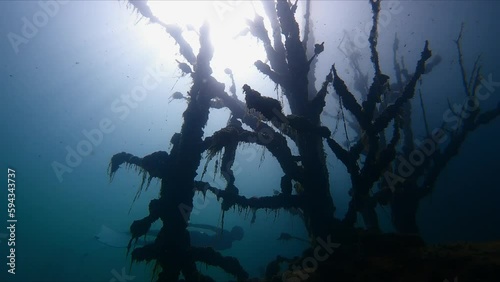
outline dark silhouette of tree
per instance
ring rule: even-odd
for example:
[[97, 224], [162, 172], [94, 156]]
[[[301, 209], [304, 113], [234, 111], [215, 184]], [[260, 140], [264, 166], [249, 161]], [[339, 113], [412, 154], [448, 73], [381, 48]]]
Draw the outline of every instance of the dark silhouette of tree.
[[[417, 148], [413, 143], [411, 123], [411, 101], [415, 95], [417, 84], [440, 60], [427, 63], [431, 56], [428, 42], [424, 43], [420, 58], [411, 74], [396, 58], [398, 45], [396, 37], [394, 45], [394, 65], [396, 72], [396, 83], [391, 84], [390, 77], [382, 72], [377, 49], [380, 1], [369, 1], [373, 15], [369, 41], [374, 74], [360, 104], [348, 88], [333, 64], [327, 73], [319, 91], [314, 90], [314, 68], [318, 59], [335, 61], [335, 58], [320, 58], [328, 43], [310, 43], [314, 39], [310, 18], [310, 1], [306, 1], [306, 22], [302, 39], [295, 14], [297, 3], [292, 4], [285, 0], [261, 1], [272, 30], [267, 30], [262, 16], [258, 15], [248, 22], [250, 34], [259, 39], [264, 46], [268, 62], [256, 61], [254, 66], [282, 89], [291, 111], [287, 116], [283, 111], [281, 102], [246, 84], [242, 86], [246, 101], [237, 99], [234, 78], [229, 93], [225, 93], [225, 86], [213, 77], [210, 63], [215, 50], [210, 41], [209, 25], [203, 25], [199, 32], [200, 49], [197, 55], [183, 36], [181, 27], [161, 22], [148, 7], [147, 1], [129, 0], [129, 4], [142, 16], [164, 27], [167, 34], [175, 40], [186, 63], [177, 62], [184, 72], [192, 77], [192, 86], [186, 98], [188, 103], [181, 130], [171, 138], [171, 152], [159, 151], [141, 158], [124, 152], [113, 155], [108, 172], [112, 178], [121, 164], [138, 168], [143, 174], [141, 189], [148, 186], [153, 177], [161, 180], [160, 196], [149, 203], [149, 215], [132, 223], [130, 230], [132, 236], [128, 248], [134, 262], [155, 262], [155, 268], [161, 269], [157, 281], [178, 281], [181, 272], [187, 281], [215, 281], [197, 270], [196, 261], [220, 267], [241, 281], [248, 280], [248, 274], [234, 257], [225, 257], [211, 248], [191, 247], [187, 225], [193, 206], [193, 198], [196, 191], [214, 193], [221, 201], [222, 212], [234, 207], [241, 209], [300, 209], [306, 227], [313, 241], [310, 251], [321, 241], [331, 240], [349, 248], [357, 238], [358, 231], [353, 227], [358, 213], [362, 216], [367, 230], [371, 232], [379, 232], [379, 224], [375, 209], [378, 204], [391, 205], [394, 223], [399, 232], [418, 233], [415, 216], [419, 200], [432, 191], [436, 178], [451, 158], [456, 155], [467, 134], [482, 124], [487, 123], [500, 114], [500, 108], [483, 113], [478, 108], [468, 115], [460, 118], [461, 124], [454, 129], [448, 142], [432, 152], [412, 174], [402, 181], [396, 173], [402, 157], [408, 159]], [[232, 169], [237, 147], [244, 143], [255, 144], [265, 147], [279, 163], [282, 170], [280, 194], [250, 199], [240, 195]], [[321, 124], [320, 116], [324, 110], [326, 96], [331, 85], [341, 107], [355, 119], [348, 124], [358, 130], [358, 141], [344, 146], [335, 141], [329, 128]], [[335, 218], [335, 207], [330, 191], [330, 178], [326, 163], [325, 141], [337, 158], [346, 166], [351, 178], [351, 199], [345, 218]], [[204, 152], [210, 159], [218, 154], [222, 155], [218, 168], [226, 181], [225, 189], [217, 189], [202, 181], [194, 181]], [[211, 107], [226, 107], [232, 112], [229, 123], [209, 137], [202, 138]], [[155, 243], [141, 247], [133, 247], [133, 242], [147, 233], [152, 223], [159, 220], [163, 223]], [[477, 93], [480, 77], [479, 67], [475, 66], [470, 81], [464, 85], [467, 97], [474, 97]], [[293, 261], [280, 256], [269, 265], [265, 275], [270, 279], [279, 272], [279, 263]], [[299, 155], [293, 155], [286, 138], [290, 138], [298, 149]], [[304, 189], [294, 193], [292, 187], [295, 181]], [[367, 79], [358, 68], [357, 80]], [[336, 259], [346, 252], [340, 251], [328, 259]], [[461, 58], [460, 37], [456, 40]], [[377, 183], [381, 184], [376, 192], [372, 191]], [[429, 138], [433, 138], [433, 133], [427, 131]], [[243, 129], [243, 124], [252, 130]], [[443, 125], [442, 130], [451, 130]]]

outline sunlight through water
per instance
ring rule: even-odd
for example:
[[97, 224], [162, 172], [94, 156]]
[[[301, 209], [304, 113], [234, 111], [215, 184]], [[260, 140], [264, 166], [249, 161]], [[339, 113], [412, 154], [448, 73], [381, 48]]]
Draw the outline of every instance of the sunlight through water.
[[[248, 66], [252, 66], [256, 60], [265, 58], [264, 49], [261, 44], [249, 34], [247, 20], [254, 19], [256, 12], [260, 15], [265, 15], [260, 3], [251, 1], [149, 1], [148, 3], [154, 15], [167, 24], [175, 24], [182, 28], [184, 36], [193, 47], [195, 55], [199, 47], [199, 42], [198, 31], [201, 25], [206, 21], [210, 26], [210, 34], [215, 51], [212, 66], [215, 74], [221, 74], [225, 68], [229, 68], [236, 72], [244, 73], [248, 71]], [[148, 44], [154, 44], [163, 42], [167, 37], [162, 28], [154, 28], [146, 33]], [[178, 54], [178, 46], [176, 51]]]

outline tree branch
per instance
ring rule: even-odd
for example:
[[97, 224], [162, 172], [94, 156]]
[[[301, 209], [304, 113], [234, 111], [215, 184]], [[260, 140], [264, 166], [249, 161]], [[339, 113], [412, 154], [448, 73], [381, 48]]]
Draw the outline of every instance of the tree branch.
[[417, 64], [415, 73], [406, 86], [401, 96], [397, 98], [395, 102], [387, 107], [374, 122], [374, 132], [380, 132], [385, 129], [390, 121], [395, 118], [402, 105], [410, 100], [414, 96], [416, 83], [425, 72], [425, 62], [430, 58], [432, 53], [428, 47], [428, 41], [426, 41], [424, 49], [421, 54], [421, 57]]

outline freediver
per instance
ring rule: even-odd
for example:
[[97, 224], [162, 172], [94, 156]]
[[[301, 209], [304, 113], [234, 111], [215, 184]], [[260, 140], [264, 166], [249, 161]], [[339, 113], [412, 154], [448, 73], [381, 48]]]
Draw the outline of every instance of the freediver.
[[[191, 245], [197, 247], [211, 247], [217, 250], [223, 250], [230, 249], [234, 241], [239, 241], [243, 239], [244, 231], [242, 227], [238, 226], [234, 226], [230, 231], [206, 224], [189, 224], [189, 228], [203, 229], [211, 232], [213, 235], [208, 234], [202, 231], [190, 229], [189, 232], [191, 240]], [[100, 242], [108, 246], [120, 248], [126, 248], [130, 239], [130, 234], [126, 232], [118, 232], [113, 230], [106, 226], [102, 225], [99, 233], [94, 237]], [[145, 245], [154, 241], [152, 237], [156, 237], [160, 230], [151, 230], [148, 232], [149, 238], [138, 240], [136, 246]]]

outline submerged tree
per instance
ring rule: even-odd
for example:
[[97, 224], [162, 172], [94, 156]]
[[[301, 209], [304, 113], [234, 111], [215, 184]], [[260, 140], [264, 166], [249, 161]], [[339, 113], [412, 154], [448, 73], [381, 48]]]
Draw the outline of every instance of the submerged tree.
[[[317, 59], [324, 49], [324, 44], [310, 44], [313, 34], [310, 30], [310, 1], [306, 1], [306, 24], [302, 39], [295, 15], [297, 5], [284, 0], [262, 2], [272, 30], [268, 31], [264, 24], [264, 18], [258, 15], [248, 23], [250, 33], [261, 41], [265, 49], [268, 62], [256, 61], [254, 66], [282, 89], [292, 113], [286, 115], [281, 102], [260, 93], [249, 85], [242, 85], [245, 101], [237, 99], [234, 78], [228, 95], [225, 86], [213, 77], [210, 64], [214, 51], [210, 41], [210, 28], [204, 24], [199, 31], [200, 49], [196, 55], [178, 26], [161, 22], [147, 6], [147, 1], [129, 1], [130, 5], [153, 23], [162, 25], [179, 46], [181, 54], [188, 63], [179, 63], [181, 70], [192, 77], [192, 87], [185, 98], [188, 104], [184, 113], [181, 131], [171, 138], [171, 152], [159, 151], [141, 158], [125, 152], [113, 155], [108, 172], [112, 178], [121, 164], [138, 167], [143, 173], [141, 189], [155, 177], [161, 180], [160, 196], [149, 203], [149, 215], [132, 223], [130, 230], [132, 236], [127, 250], [132, 249], [134, 240], [146, 235], [152, 223], [161, 219], [162, 227], [154, 243], [133, 249], [131, 255], [134, 262], [154, 262], [159, 272], [158, 281], [178, 281], [181, 272], [187, 281], [215, 281], [199, 271], [194, 263], [201, 262], [220, 267], [241, 281], [247, 280], [249, 275], [234, 257], [225, 257], [211, 248], [192, 247], [187, 227], [196, 191], [214, 193], [222, 202], [221, 207], [223, 212], [233, 207], [241, 209], [292, 209], [299, 210], [312, 240], [309, 254], [319, 242], [338, 242], [342, 247], [337, 255], [330, 256], [329, 260], [338, 259], [355, 245], [359, 231], [353, 227], [358, 213], [362, 216], [367, 231], [378, 233], [379, 225], [375, 209], [378, 204], [391, 204], [395, 226], [400, 232], [418, 232], [413, 223], [419, 199], [429, 193], [439, 173], [453, 156], [469, 132], [499, 115], [500, 109], [480, 114], [479, 108], [463, 119], [445, 147], [434, 151], [406, 182], [390, 182], [397, 185], [391, 189], [386, 185], [374, 194], [372, 189], [398, 166], [398, 155], [408, 157], [415, 148], [411, 136], [411, 100], [415, 95], [418, 82], [438, 61], [425, 65], [432, 56], [426, 41], [412, 75], [394, 59], [398, 83], [391, 84], [389, 76], [381, 71], [377, 48], [380, 1], [370, 1], [373, 23], [369, 38], [371, 59], [374, 69], [373, 78], [362, 103], [358, 103], [354, 94], [349, 90], [333, 64], [327, 73], [319, 91], [314, 88], [314, 69]], [[255, 144], [265, 147], [279, 163], [282, 170], [280, 193], [269, 197], [247, 198], [240, 195], [232, 168], [238, 146], [245, 143]], [[360, 136], [353, 146], [343, 146], [335, 141], [329, 128], [321, 124], [320, 116], [326, 104], [325, 99], [332, 85], [340, 106], [354, 117]], [[335, 207], [330, 191], [330, 176], [327, 168], [324, 141], [333, 152], [346, 166], [352, 181], [350, 206], [343, 219], [335, 218]], [[226, 189], [218, 189], [195, 179], [205, 151], [209, 160], [219, 153], [222, 157], [218, 166], [226, 182]], [[231, 117], [227, 125], [205, 139], [203, 129], [208, 121], [209, 111], [212, 107], [230, 109]], [[471, 81], [466, 87], [468, 97], [474, 97], [479, 84], [479, 71], [475, 66]], [[270, 263], [266, 275], [269, 280], [279, 272], [279, 263], [295, 261], [280, 257]], [[294, 156], [286, 137], [291, 139], [300, 155]], [[302, 187], [293, 192], [293, 182]], [[247, 125], [251, 130], [244, 129], [243, 124]], [[396, 59], [397, 41], [394, 48]]]

